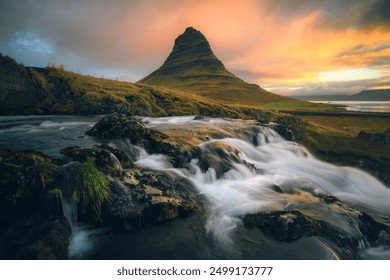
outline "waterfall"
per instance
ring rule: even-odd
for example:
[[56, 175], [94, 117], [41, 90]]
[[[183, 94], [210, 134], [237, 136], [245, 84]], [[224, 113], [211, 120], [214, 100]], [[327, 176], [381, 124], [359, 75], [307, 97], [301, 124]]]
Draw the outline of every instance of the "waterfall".
[[[175, 169], [169, 163], [169, 158], [163, 155], [145, 155], [139, 158], [136, 163], [143, 167], [160, 170], [170, 170], [190, 180], [200, 193], [204, 195], [209, 202], [209, 206], [206, 230], [216, 238], [229, 244], [231, 232], [241, 223], [240, 217], [244, 215], [261, 211], [296, 210], [307, 213], [313, 218], [327, 222], [348, 236], [353, 237], [360, 242], [359, 248], [365, 250], [367, 243], [359, 228], [357, 212], [348, 207], [364, 208], [376, 213], [390, 215], [390, 190], [375, 178], [364, 171], [354, 168], [337, 166], [318, 160], [299, 144], [287, 141], [270, 128], [264, 128], [257, 134], [255, 144], [242, 135], [220, 139], [211, 139], [199, 145], [202, 158], [194, 158], [185, 169]], [[336, 205], [324, 203], [318, 198], [322, 195], [329, 196], [335, 196], [348, 205], [345, 209]], [[175, 121], [172, 117], [165, 121], [148, 118], [147, 123], [154, 125], [165, 125], [169, 122], [178, 125], [190, 120]], [[201, 162], [209, 161], [209, 167], [205, 170]], [[218, 159], [213, 161], [214, 155], [218, 155]]]
[[87, 252], [92, 249], [92, 241], [91, 236], [94, 231], [86, 226], [79, 224], [78, 220], [77, 207], [77, 202], [74, 200], [73, 193], [76, 187], [76, 173], [81, 164], [78, 162], [70, 162], [70, 163], [63, 165], [62, 169], [64, 176], [62, 189], [64, 194], [62, 197], [62, 201], [63, 213], [68, 220], [71, 226], [72, 232], [70, 240], [69, 254], [69, 258], [73, 259], [77, 259], [81, 258]]
[[73, 231], [77, 228], [77, 204], [74, 200], [73, 196], [73, 192], [76, 187], [76, 178], [75, 174], [80, 166], [80, 162], [73, 161], [62, 166], [62, 170], [64, 175], [62, 188], [63, 192], [62, 201], [63, 212], [64, 216], [68, 219]]

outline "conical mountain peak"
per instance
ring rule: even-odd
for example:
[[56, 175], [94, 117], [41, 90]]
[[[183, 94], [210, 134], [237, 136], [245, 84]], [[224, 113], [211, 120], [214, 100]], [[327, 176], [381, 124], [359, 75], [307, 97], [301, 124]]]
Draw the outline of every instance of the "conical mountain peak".
[[208, 56], [212, 59], [217, 59], [212, 51], [209, 43], [203, 34], [199, 31], [191, 27], [188, 27], [183, 34], [180, 35], [175, 41], [174, 47], [172, 51], [166, 60], [164, 64], [169, 64], [178, 62], [182, 59], [187, 59], [191, 58], [191, 60], [203, 59]]
[[223, 64], [214, 54], [205, 36], [199, 31], [192, 27], [188, 27], [184, 32], [176, 38], [173, 49], [161, 67], [138, 82], [148, 84], [161, 86], [188, 91], [195, 94], [229, 103], [234, 103], [239, 102], [242, 104], [264, 103], [262, 101], [266, 99], [267, 102], [277, 102], [285, 98], [266, 91], [257, 85], [247, 83], [242, 80], [227, 70]]

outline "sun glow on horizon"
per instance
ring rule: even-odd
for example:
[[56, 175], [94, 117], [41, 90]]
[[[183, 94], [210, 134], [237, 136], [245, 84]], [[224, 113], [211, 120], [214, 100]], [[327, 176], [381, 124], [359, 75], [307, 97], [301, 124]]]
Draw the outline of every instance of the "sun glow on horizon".
[[318, 75], [318, 79], [321, 81], [329, 81], [333, 82], [342, 81], [354, 81], [361, 80], [378, 79], [387, 76], [387, 73], [383, 70], [379, 69], [365, 68], [355, 68], [357, 69], [340, 70], [334, 71], [320, 72]]

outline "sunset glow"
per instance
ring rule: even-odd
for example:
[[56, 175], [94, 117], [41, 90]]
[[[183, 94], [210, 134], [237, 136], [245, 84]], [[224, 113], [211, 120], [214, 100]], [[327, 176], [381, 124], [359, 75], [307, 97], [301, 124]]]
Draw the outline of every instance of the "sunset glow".
[[41, 6], [34, 2], [3, 1], [0, 13], [0, 52], [11, 56], [26, 65], [45, 66], [48, 62], [65, 65], [67, 69], [83, 73], [131, 81], [137, 81], [159, 67], [172, 49], [174, 40], [186, 27], [191, 26], [201, 31], [209, 41], [216, 56], [223, 61], [227, 69], [248, 82], [252, 82], [281, 94], [313, 94], [356, 93], [363, 89], [390, 87], [389, 79], [390, 67], [390, 16], [386, 11], [390, 10], [390, 1], [383, 0], [339, 1], [335, 0], [313, 1], [306, 0], [222, 1], [170, 1], [125, 1], [121, 0], [105, 1], [40, 1]]

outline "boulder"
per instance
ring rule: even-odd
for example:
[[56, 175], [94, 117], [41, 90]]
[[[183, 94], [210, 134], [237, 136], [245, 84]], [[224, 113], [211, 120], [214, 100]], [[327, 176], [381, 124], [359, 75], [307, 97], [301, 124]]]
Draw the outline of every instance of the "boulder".
[[125, 172], [121, 178], [112, 182], [114, 186], [114, 190], [111, 196], [111, 203], [106, 203], [103, 208], [102, 220], [104, 224], [113, 225], [125, 229], [130, 229], [139, 227], [148, 224], [157, 224], [166, 222], [173, 219], [186, 217], [198, 211], [200, 202], [196, 191], [189, 181], [173, 173], [154, 171], [139, 169], [130, 169]]
[[147, 128], [144, 124], [133, 117], [118, 113], [105, 116], [102, 120], [95, 124], [93, 128], [86, 132], [86, 134], [97, 138], [108, 139], [125, 138], [130, 140], [131, 144], [143, 147], [149, 153], [158, 153], [167, 155], [172, 158], [172, 163], [177, 167], [181, 166], [186, 163], [191, 159], [191, 153], [187, 151], [183, 151], [179, 147], [168, 142], [168, 136], [154, 129]]

